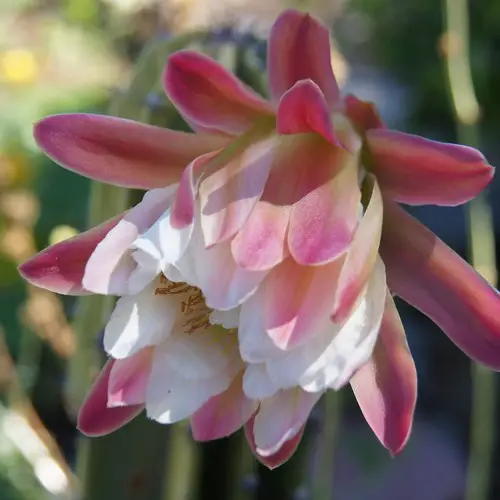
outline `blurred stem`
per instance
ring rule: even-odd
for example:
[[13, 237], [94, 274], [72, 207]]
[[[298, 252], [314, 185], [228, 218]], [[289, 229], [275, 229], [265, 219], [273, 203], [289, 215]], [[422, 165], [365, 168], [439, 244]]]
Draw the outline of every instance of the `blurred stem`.
[[334, 497], [333, 489], [334, 491], [333, 475], [335, 459], [335, 446], [337, 441], [338, 431], [340, 424], [342, 404], [342, 393], [338, 392], [328, 391], [323, 398], [322, 430], [320, 434], [320, 441], [318, 445], [319, 451], [316, 458], [316, 470], [314, 476], [313, 485], [312, 500], [332, 500]]
[[193, 493], [195, 489], [195, 483], [194, 478], [196, 478], [199, 466], [198, 453], [199, 451], [196, 444], [190, 434], [188, 426], [183, 422], [170, 426], [168, 438], [168, 454], [166, 468], [165, 490], [162, 498], [165, 500], [189, 500], [193, 499]]
[[201, 447], [201, 465], [199, 469], [199, 473], [196, 500], [250, 500], [254, 497], [250, 488], [245, 488], [245, 479], [250, 479], [254, 471], [256, 464], [248, 446], [243, 432], [239, 431], [227, 438], [215, 441], [203, 443]]
[[[445, 33], [443, 50], [445, 54], [449, 91], [455, 118], [459, 142], [475, 147], [479, 147], [480, 137], [478, 124], [480, 112], [473, 85], [469, 49], [469, 17], [467, 0], [444, 0]], [[466, 500], [485, 500], [489, 497], [491, 469], [494, 447], [494, 432], [496, 416], [496, 382], [492, 371], [473, 363], [472, 368], [472, 402], [469, 459], [467, 478]], [[494, 286], [497, 281], [497, 274], [493, 220], [491, 209], [483, 193], [469, 204], [468, 214], [469, 247], [471, 262], [478, 272]]]
[[108, 500], [112, 499], [129, 500], [158, 500], [163, 498], [165, 463], [164, 459], [167, 453], [167, 435], [169, 428], [148, 420], [144, 415], [140, 415], [125, 427], [107, 436], [92, 439], [82, 438], [81, 446], [85, 451], [84, 455], [79, 455], [79, 476], [84, 480], [81, 500]]
[[259, 467], [258, 490], [257, 500], [294, 500], [302, 498], [308, 498], [312, 487], [312, 475], [313, 453], [317, 443], [318, 423], [315, 419], [310, 418], [307, 424], [301, 441], [296, 451], [290, 459], [284, 464], [274, 470], [270, 470], [261, 464]]

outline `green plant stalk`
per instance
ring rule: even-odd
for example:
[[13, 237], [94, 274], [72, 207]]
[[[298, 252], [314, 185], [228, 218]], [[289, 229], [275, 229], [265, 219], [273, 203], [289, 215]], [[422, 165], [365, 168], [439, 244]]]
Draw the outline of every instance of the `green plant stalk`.
[[256, 500], [294, 500], [301, 497], [299, 492], [304, 491], [306, 495], [310, 495], [313, 487], [312, 483], [313, 455], [317, 446], [317, 422], [309, 419], [302, 438], [297, 449], [290, 459], [284, 464], [275, 469], [271, 470], [260, 464], [258, 471], [258, 488]]
[[318, 452], [316, 458], [316, 469], [313, 476], [312, 496], [312, 500], [330, 500], [334, 498], [334, 491], [333, 475], [335, 460], [335, 446], [337, 441], [338, 431], [340, 423], [342, 406], [342, 392], [338, 392], [328, 391], [323, 398], [323, 409], [321, 439], [318, 445]]
[[[480, 137], [479, 130], [480, 108], [474, 91], [469, 52], [469, 17], [467, 0], [444, 0], [445, 32], [448, 38], [448, 48], [446, 55], [447, 82], [456, 124], [458, 142], [479, 148]], [[467, 475], [466, 500], [488, 500], [490, 491], [492, 458], [493, 458], [496, 414], [496, 380], [493, 372], [473, 362], [472, 367], [472, 403], [469, 460]], [[470, 258], [472, 264], [480, 274], [492, 284], [497, 285], [497, 270], [495, 248], [495, 239], [492, 212], [485, 195], [481, 194], [469, 204], [467, 216]]]
[[196, 500], [253, 500], [253, 490], [245, 486], [245, 480], [251, 477], [256, 466], [256, 462], [249, 449], [244, 433], [241, 431], [227, 438], [197, 445], [201, 448], [201, 456], [198, 481], [196, 492]]
[[157, 500], [163, 497], [165, 465], [168, 443], [167, 434], [170, 428], [148, 420], [144, 415], [140, 415], [126, 426], [112, 434], [100, 438], [82, 439], [80, 447], [84, 449], [86, 461], [84, 468], [85, 474], [81, 497], [82, 500], [109, 500], [113, 499], [128, 500]]

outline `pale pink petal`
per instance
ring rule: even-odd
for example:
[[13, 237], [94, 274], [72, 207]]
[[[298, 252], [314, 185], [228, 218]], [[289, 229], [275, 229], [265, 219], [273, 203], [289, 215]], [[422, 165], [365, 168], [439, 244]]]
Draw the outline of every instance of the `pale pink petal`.
[[289, 460], [296, 450], [302, 437], [304, 430], [304, 425], [297, 434], [283, 444], [280, 449], [273, 454], [268, 456], [261, 456], [256, 449], [254, 437], [254, 423], [255, 417], [252, 417], [245, 426], [245, 435], [252, 451], [256, 458], [270, 469], [276, 468]]
[[368, 423], [382, 444], [391, 451], [392, 455], [399, 453], [407, 442], [411, 431], [417, 396], [417, 375], [414, 363], [407, 344], [403, 326], [391, 295], [388, 293], [386, 299], [386, 307], [378, 339], [371, 360], [358, 370], [350, 381], [353, 390], [362, 411]]
[[227, 139], [207, 135], [191, 134], [162, 128], [114, 117], [86, 114], [51, 115], [35, 125], [34, 135], [37, 142], [47, 155], [64, 167], [92, 179], [121, 186], [145, 189], [165, 186], [178, 181], [186, 165], [200, 155], [220, 148], [226, 143]]
[[262, 298], [264, 323], [267, 331], [272, 340], [280, 349], [287, 350], [305, 342], [318, 331], [328, 318], [335, 292], [335, 287], [342, 264], [340, 259], [324, 266], [303, 266], [296, 263], [292, 258], [288, 258], [271, 272], [262, 286], [256, 293], [263, 294]]
[[338, 280], [333, 308], [332, 321], [342, 324], [350, 315], [355, 308], [359, 298], [369, 279], [377, 258], [382, 228], [383, 202], [375, 177], [368, 174], [365, 181], [365, 187], [370, 196], [369, 201], [362, 219], [358, 227], [348, 252]]
[[276, 154], [277, 139], [272, 137], [251, 145], [230, 161], [222, 168], [206, 174], [199, 187], [201, 210], [201, 219], [205, 243], [208, 247], [232, 237], [242, 226], [247, 219], [262, 193]]
[[356, 157], [342, 149], [333, 147], [325, 142], [309, 138], [296, 156], [296, 164], [289, 166], [301, 171], [300, 180], [295, 187], [296, 202], [293, 204], [288, 231], [288, 245], [291, 254], [296, 261], [305, 265], [323, 264], [337, 258], [348, 249], [358, 224], [361, 195], [358, 185], [358, 173]]
[[[276, 154], [272, 168], [262, 195], [244, 225], [232, 241], [232, 253], [235, 260], [241, 267], [254, 271], [267, 270], [282, 262], [288, 254], [288, 249], [286, 243], [286, 236], [292, 205], [297, 201], [296, 192], [301, 179], [301, 163], [297, 160], [303, 140], [292, 137], [282, 137], [276, 148]], [[287, 182], [282, 182], [286, 178]]]
[[311, 16], [295, 10], [286, 10], [277, 20], [273, 26], [271, 31], [268, 48], [268, 67], [270, 92], [273, 102], [278, 103], [282, 95], [293, 86], [297, 81], [310, 79], [318, 85], [325, 97], [328, 106], [332, 109], [339, 105], [339, 91], [331, 65], [331, 59], [330, 36], [327, 27]]
[[194, 439], [198, 441], [207, 441], [222, 438], [231, 435], [244, 425], [257, 410], [258, 402], [248, 399], [244, 394], [242, 388], [242, 375], [240, 374], [233, 381], [228, 389], [224, 392], [218, 395], [214, 396], [199, 409], [191, 418], [191, 427]]
[[132, 275], [138, 264], [132, 257], [132, 244], [141, 234], [147, 231], [168, 208], [175, 193], [175, 186], [170, 186], [166, 188], [151, 190], [145, 194], [142, 201], [128, 212], [123, 218], [102, 240], [97, 246], [88, 261], [83, 280], [84, 287], [93, 293], [119, 295], [138, 293], [145, 286], [159, 273], [159, 269], [152, 269], [150, 275], [136, 283], [129, 282]]
[[200, 53], [188, 50], [184, 50], [176, 53], [169, 58], [164, 76], [164, 83], [167, 94], [180, 112], [195, 128], [199, 126], [206, 130], [234, 135], [242, 133], [252, 127], [262, 116], [273, 116], [272, 106], [250, 88], [246, 86], [220, 64], [212, 59]]
[[47, 248], [19, 266], [19, 271], [23, 278], [34, 285], [57, 293], [71, 295], [80, 295], [89, 293], [84, 288], [82, 284], [85, 268], [89, 259], [96, 247], [119, 222], [125, 214], [123, 214], [105, 222], [98, 226]]
[[149, 380], [153, 350], [152, 348], [144, 348], [139, 351], [130, 357], [116, 360], [111, 370], [108, 388], [108, 407], [114, 407], [136, 405], [145, 403], [147, 385]]
[[109, 360], [106, 364], [96, 380], [79, 413], [77, 425], [79, 430], [84, 434], [90, 437], [96, 437], [108, 434], [122, 427], [134, 418], [144, 409], [144, 405], [137, 405], [118, 407], [108, 407], [108, 389], [110, 374], [114, 364], [114, 360]]
[[278, 132], [285, 135], [305, 133], [318, 133], [325, 139], [335, 145], [339, 145], [335, 136], [331, 116], [325, 98], [317, 84], [310, 80], [302, 80], [294, 84], [294, 86], [283, 94], [279, 103], [277, 114], [277, 123], [276, 127]]
[[321, 397], [322, 393], [309, 393], [296, 388], [280, 391], [273, 396], [262, 401], [255, 417], [253, 429], [256, 450], [259, 455], [264, 456], [269, 456], [273, 455], [288, 441], [298, 434], [305, 424], [313, 407]]
[[441, 143], [405, 133], [384, 129], [374, 129], [367, 132], [366, 137], [369, 152], [370, 164], [384, 194], [396, 201], [412, 205], [429, 204], [452, 206], [466, 202], [478, 195], [492, 179], [495, 169], [490, 166], [480, 152], [467, 146]]
[[473, 359], [496, 370], [500, 370], [500, 294], [492, 287], [458, 255], [419, 222], [394, 203], [386, 200], [384, 207], [384, 220], [380, 252], [386, 265], [388, 285], [391, 290], [433, 320], [450, 338], [459, 347]]
[[205, 251], [195, 262], [199, 286], [204, 292], [206, 304], [210, 308], [224, 311], [232, 309], [240, 305], [255, 291], [267, 274], [267, 271], [255, 271], [244, 269], [237, 265], [232, 256], [230, 242], [224, 242]]
[[211, 153], [201, 156], [192, 161], [183, 171], [171, 209], [171, 224], [174, 229], [183, 229], [189, 226], [193, 223], [195, 216], [196, 200], [199, 183], [204, 173], [204, 169], [212, 160], [216, 159], [219, 150]]
[[364, 135], [369, 129], [386, 128], [382, 121], [374, 104], [370, 102], [363, 101], [352, 95], [347, 95], [343, 101], [346, 115], [354, 125], [359, 134]]

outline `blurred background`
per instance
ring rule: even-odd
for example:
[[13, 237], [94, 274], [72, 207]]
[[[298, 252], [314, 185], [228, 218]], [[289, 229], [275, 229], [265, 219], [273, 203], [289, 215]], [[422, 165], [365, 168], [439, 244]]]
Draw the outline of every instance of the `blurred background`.
[[[192, 29], [209, 29], [217, 43], [248, 44], [259, 61], [266, 52], [262, 39], [281, 9], [292, 6], [309, 10], [331, 26], [335, 44], [332, 60], [343, 90], [376, 102], [388, 126], [446, 141], [458, 141], [449, 97], [443, 55], [453, 48], [452, 40], [443, 34], [443, 5], [432, 0], [107, 0], [0, 0], [0, 500], [39, 500], [79, 498], [74, 474], [79, 437], [75, 428], [76, 403], [68, 395], [68, 365], [75, 352], [75, 301], [29, 287], [19, 277], [15, 267], [34, 252], [83, 230], [87, 223], [90, 181], [59, 168], [37, 150], [32, 137], [32, 124], [47, 114], [78, 111], [107, 113], [110, 100], [128, 86], [134, 63], [146, 44]], [[427, 319], [399, 302], [419, 376], [419, 395], [414, 430], [408, 446], [395, 460], [380, 446], [365, 423], [349, 390], [344, 391], [335, 449], [334, 498], [340, 500], [464, 500], [471, 424], [471, 362]], [[496, 0], [470, 1], [470, 60], [480, 111], [480, 147], [492, 164], [499, 164], [500, 96], [500, 3]], [[464, 257], [468, 248], [464, 208], [424, 208], [412, 211]], [[489, 193], [497, 232], [500, 228], [499, 177]], [[486, 441], [492, 445], [493, 472], [500, 464], [498, 438], [495, 429], [487, 429]], [[490, 499], [500, 499], [500, 476], [493, 473], [488, 484]], [[154, 109], [161, 96], [149, 93], [141, 104]], [[307, 488], [296, 493], [297, 500], [310, 498]], [[492, 392], [488, 411], [493, 411], [496, 402]], [[251, 477], [240, 488], [252, 489]], [[99, 349], [99, 339], [95, 337], [91, 348]]]

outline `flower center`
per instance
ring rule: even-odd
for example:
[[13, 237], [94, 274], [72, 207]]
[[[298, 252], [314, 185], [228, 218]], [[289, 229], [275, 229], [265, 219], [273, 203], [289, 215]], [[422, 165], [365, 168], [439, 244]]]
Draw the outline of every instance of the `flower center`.
[[179, 309], [179, 316], [182, 322], [180, 326], [184, 332], [190, 335], [211, 328], [210, 317], [213, 310], [207, 307], [201, 290], [184, 282], [175, 282], [168, 280], [162, 273], [159, 285], [155, 290], [155, 295], [161, 295], [176, 296]]

